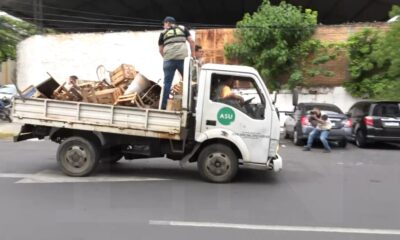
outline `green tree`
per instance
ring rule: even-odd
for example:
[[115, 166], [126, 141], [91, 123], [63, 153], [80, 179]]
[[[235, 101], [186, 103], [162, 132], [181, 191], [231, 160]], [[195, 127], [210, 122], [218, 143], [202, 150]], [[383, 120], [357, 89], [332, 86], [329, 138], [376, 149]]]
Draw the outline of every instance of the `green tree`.
[[24, 39], [28, 37], [38, 33], [38, 28], [34, 25], [24, 21], [15, 19], [10, 17], [6, 15], [1, 15], [0, 18], [0, 62], [4, 61], [8, 59], [16, 59], [16, 47], [19, 42]]
[[396, 24], [386, 34], [377, 30], [366, 29], [350, 37], [348, 45], [349, 59], [350, 80], [345, 83], [345, 87], [352, 95], [357, 97], [368, 98], [394, 100], [400, 100], [400, 56], [397, 54], [400, 47], [399, 41], [394, 40], [400, 38], [400, 24]]
[[399, 15], [400, 15], [400, 6], [398, 5], [393, 5], [393, 6], [390, 12], [389, 11], [389, 15], [391, 18], [396, 16]]
[[365, 98], [369, 98], [391, 100], [400, 100], [400, 40], [400, 22], [390, 23], [390, 28], [386, 33], [379, 30], [366, 29], [351, 36], [348, 41], [348, 45], [350, 80], [345, 83], [345, 87], [353, 96]]
[[270, 89], [276, 89], [281, 87], [282, 83], [276, 79], [283, 74], [289, 74], [288, 86], [290, 89], [302, 84], [306, 77], [326, 73], [321, 68], [307, 69], [305, 67], [310, 61], [310, 56], [315, 56], [311, 62], [316, 66], [321, 65], [332, 58], [331, 54], [326, 54], [329, 52], [324, 44], [317, 40], [311, 38], [317, 25], [317, 12], [308, 9], [304, 11], [301, 7], [298, 7], [282, 2], [277, 6], [272, 6], [268, 0], [264, 0], [262, 4], [256, 12], [252, 14], [245, 14], [243, 19], [237, 23], [237, 29], [235, 33], [236, 42], [225, 46], [225, 54], [230, 59], [236, 59], [245, 64], [255, 67], [261, 74]]

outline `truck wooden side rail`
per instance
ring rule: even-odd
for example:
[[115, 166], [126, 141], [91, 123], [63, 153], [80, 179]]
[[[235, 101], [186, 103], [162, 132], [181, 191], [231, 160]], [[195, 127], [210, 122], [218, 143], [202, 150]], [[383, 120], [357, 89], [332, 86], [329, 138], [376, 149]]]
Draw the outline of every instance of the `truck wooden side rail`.
[[181, 140], [181, 129], [186, 127], [186, 112], [182, 111], [178, 112], [164, 111], [149, 109], [144, 109], [133, 107], [127, 107], [88, 103], [60, 101], [56, 100], [33, 98], [24, 100], [16, 98], [13, 104], [13, 121], [16, 123], [36, 125], [52, 127], [73, 129], [91, 131], [147, 137], [177, 140]]

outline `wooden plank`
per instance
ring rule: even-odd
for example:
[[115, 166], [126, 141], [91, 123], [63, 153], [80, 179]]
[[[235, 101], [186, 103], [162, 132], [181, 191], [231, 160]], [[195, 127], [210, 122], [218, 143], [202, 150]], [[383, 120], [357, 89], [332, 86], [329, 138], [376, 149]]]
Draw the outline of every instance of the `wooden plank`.
[[118, 88], [111, 88], [113, 89], [108, 89], [100, 91], [97, 91], [95, 94], [98, 103], [105, 104], [114, 104], [114, 103], [122, 93], [120, 89]]

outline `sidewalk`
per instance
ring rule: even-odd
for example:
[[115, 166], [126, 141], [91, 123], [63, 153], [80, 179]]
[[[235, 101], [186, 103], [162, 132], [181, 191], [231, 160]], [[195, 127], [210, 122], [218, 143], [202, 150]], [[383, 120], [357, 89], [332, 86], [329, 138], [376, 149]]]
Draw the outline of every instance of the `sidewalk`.
[[21, 126], [20, 124], [4, 122], [0, 121], [0, 139], [9, 139], [18, 134], [19, 131]]

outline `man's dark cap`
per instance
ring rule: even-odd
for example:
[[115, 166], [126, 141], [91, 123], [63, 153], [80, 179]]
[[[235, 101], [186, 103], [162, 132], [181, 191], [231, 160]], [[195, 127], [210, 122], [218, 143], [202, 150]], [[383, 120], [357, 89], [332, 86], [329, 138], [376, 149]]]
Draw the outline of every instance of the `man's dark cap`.
[[165, 23], [165, 22], [176, 23], [176, 21], [174, 17], [169, 16], [165, 17], [166, 18], [162, 21]]

